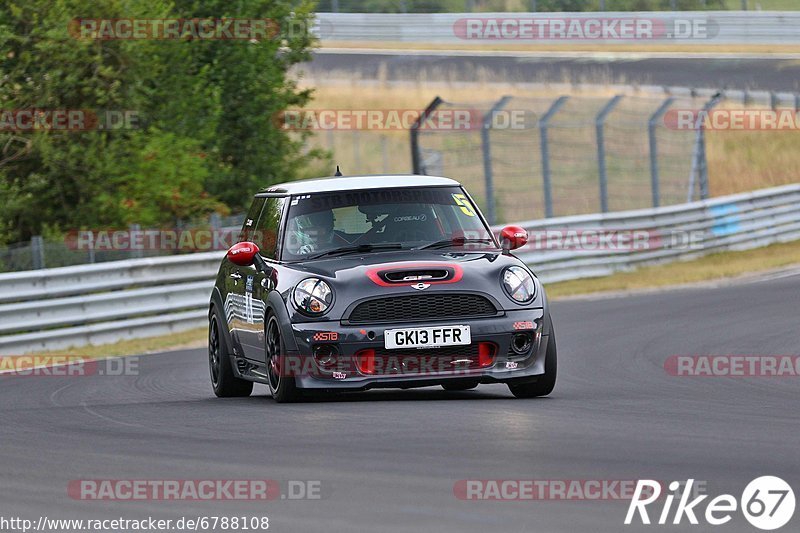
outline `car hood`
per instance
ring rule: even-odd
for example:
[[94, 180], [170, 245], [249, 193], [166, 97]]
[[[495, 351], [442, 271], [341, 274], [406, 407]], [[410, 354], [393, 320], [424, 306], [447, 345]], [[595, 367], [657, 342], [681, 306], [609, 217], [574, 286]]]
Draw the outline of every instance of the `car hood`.
[[[511, 255], [505, 255], [498, 251], [478, 251], [462, 252], [435, 250], [394, 251], [353, 254], [299, 263], [285, 265], [292, 273], [290, 280], [283, 279], [292, 286], [304, 278], [311, 276], [322, 278], [333, 287], [335, 295], [334, 307], [326, 316], [339, 318], [353, 302], [374, 297], [399, 296], [411, 294], [442, 292], [478, 292], [491, 296], [501, 309], [520, 309], [519, 305], [507, 298], [501, 286], [502, 269], [514, 265], [523, 265], [522, 261]], [[425, 279], [394, 283], [385, 283], [382, 274], [387, 271], [410, 271], [437, 268], [447, 268], [453, 273], [448, 280], [439, 282]], [[537, 290], [537, 298], [525, 307], [542, 307], [541, 290]], [[423, 288], [416, 287], [420, 282], [428, 286]]]

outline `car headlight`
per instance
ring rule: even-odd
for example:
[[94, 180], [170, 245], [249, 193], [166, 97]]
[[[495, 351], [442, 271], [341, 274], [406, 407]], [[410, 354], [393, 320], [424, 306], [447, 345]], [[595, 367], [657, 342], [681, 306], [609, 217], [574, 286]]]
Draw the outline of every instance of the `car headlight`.
[[503, 287], [507, 295], [513, 300], [518, 303], [528, 303], [536, 296], [536, 287], [535, 282], [531, 274], [525, 268], [518, 266], [510, 266], [504, 270], [502, 278]]
[[316, 316], [321, 315], [328, 311], [333, 301], [333, 292], [330, 286], [323, 280], [316, 278], [307, 278], [297, 284], [293, 292], [293, 298], [295, 306], [302, 312], [311, 315]]

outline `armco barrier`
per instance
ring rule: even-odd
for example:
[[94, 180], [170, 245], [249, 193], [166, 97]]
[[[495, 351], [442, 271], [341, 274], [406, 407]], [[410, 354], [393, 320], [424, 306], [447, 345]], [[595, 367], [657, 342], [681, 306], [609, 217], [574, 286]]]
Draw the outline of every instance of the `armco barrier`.
[[[620, 20], [625, 21], [638, 20], [650, 23], [654, 37], [638, 39], [644, 43], [711, 44], [800, 44], [800, 11], [788, 12], [760, 11], [725, 11], [685, 12], [612, 12], [548, 13], [440, 13], [418, 14], [358, 13], [318, 13], [313, 31], [325, 45], [332, 46], [339, 42], [368, 43], [389, 42], [482, 45], [506, 41], [512, 43], [574, 44], [590, 40], [594, 44], [630, 43], [632, 38], [608, 38], [574, 37], [575, 33], [565, 33], [569, 28], [565, 26], [564, 37], [552, 39], [539, 38], [527, 40], [514, 38], [485, 40], [465, 37], [464, 30], [468, 21], [496, 20], [499, 24], [515, 19], [534, 19], [537, 26], [551, 20], [570, 24], [574, 21]], [[578, 24], [579, 29], [584, 28], [588, 31], [595, 26]]]
[[681, 240], [674, 245], [645, 246], [641, 250], [630, 247], [619, 249], [537, 249], [533, 240], [524, 248], [517, 251], [516, 255], [526, 261], [543, 281], [550, 282], [607, 275], [622, 270], [629, 270], [641, 264], [692, 258], [719, 251], [749, 249], [773, 243], [800, 239], [800, 184], [779, 187], [685, 204], [649, 209], [555, 218], [519, 223], [532, 234], [544, 234], [548, 231], [555, 231], [557, 236], [567, 236], [570, 229], [583, 231], [600, 230], [606, 233], [616, 231], [636, 230], [648, 232], [658, 243], [658, 237], [683, 236], [689, 234], [700, 237], [690, 246]]
[[[208, 253], [133, 260], [5, 274], [0, 275], [0, 354], [16, 354], [111, 342], [122, 339], [164, 334], [204, 325], [213, 280], [223, 253]], [[724, 250], [741, 250], [800, 238], [800, 183], [680, 205], [651, 209], [545, 219], [519, 223], [534, 236], [550, 231], [562, 236], [569, 230], [609, 232], [635, 230], [658, 236], [690, 233], [699, 237], [692, 246], [657, 246], [597, 249], [536, 249], [535, 239], [515, 253], [528, 263], [544, 282], [600, 276], [646, 264], [685, 259]]]
[[138, 259], [4, 274], [0, 275], [0, 354], [15, 354], [113, 342], [118, 340], [166, 334], [204, 325], [213, 280], [224, 253], [214, 252], [154, 258]]

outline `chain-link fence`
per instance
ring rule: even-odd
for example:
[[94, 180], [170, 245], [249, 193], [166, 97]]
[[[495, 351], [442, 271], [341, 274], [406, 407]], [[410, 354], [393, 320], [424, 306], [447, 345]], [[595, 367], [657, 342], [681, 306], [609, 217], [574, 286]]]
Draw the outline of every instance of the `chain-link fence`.
[[[410, 135], [415, 173], [453, 177], [465, 184], [492, 222], [497, 223], [547, 217], [625, 210], [675, 204], [708, 197], [708, 184], [704, 130], [694, 122], [687, 125], [677, 123], [675, 113], [688, 111], [695, 119], [699, 110], [709, 110], [719, 103], [720, 96], [711, 90], [701, 95], [688, 91], [684, 94], [666, 94], [661, 96], [621, 95], [606, 97], [561, 96], [554, 98], [504, 97], [492, 102], [451, 102], [436, 98]], [[484, 118], [463, 129], [444, 129], [425, 125], [464, 109]]]
[[[714, 131], [708, 142], [700, 118], [702, 111], [787, 110], [793, 113], [800, 107], [798, 94], [651, 86], [644, 88], [621, 87], [589, 91], [578, 88], [564, 95], [538, 87], [531, 89], [532, 96], [497, 97], [472, 101], [452, 101], [438, 96], [424, 110], [414, 109], [417, 121], [397, 129], [392, 114], [409, 110], [402, 107], [365, 110], [362, 106], [328, 110], [333, 118], [310, 138], [309, 147], [328, 149], [344, 174], [393, 174], [409, 172], [450, 177], [464, 183], [489, 219], [497, 223], [680, 204], [710, 196], [706, 144], [719, 150], [729, 143], [737, 148], [730, 155], [751, 177], [737, 181], [725, 173], [731, 166], [711, 168], [717, 196], [795, 181], [794, 176], [771, 179], [776, 168], [758, 168], [749, 153], [779, 138], [792, 138], [789, 132], [756, 131], [759, 141], [731, 125], [730, 134]], [[354, 116], [374, 111], [377, 121], [357, 123]], [[678, 119], [688, 113], [688, 124]], [[721, 186], [736, 181], [736, 187]], [[800, 114], [795, 129], [800, 130]]]

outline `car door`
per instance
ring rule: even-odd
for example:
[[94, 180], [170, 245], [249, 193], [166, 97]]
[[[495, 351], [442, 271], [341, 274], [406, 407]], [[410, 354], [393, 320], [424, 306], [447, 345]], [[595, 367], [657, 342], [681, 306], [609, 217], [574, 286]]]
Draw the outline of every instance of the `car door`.
[[[244, 355], [241, 336], [251, 318], [248, 307], [246, 292], [247, 277], [253, 269], [249, 267], [242, 267], [226, 260], [224, 276], [226, 291], [224, 304], [226, 317], [235, 355]], [[258, 220], [263, 209], [266, 199], [257, 197], [253, 202], [246, 216], [237, 243], [251, 240]]]
[[[265, 305], [269, 292], [274, 289], [275, 280], [273, 276], [257, 271], [254, 266], [241, 267], [243, 287], [243, 299], [245, 315], [245, 319], [240, 326], [239, 335], [242, 349], [247, 358], [260, 363], [266, 363], [264, 336], [266, 314]], [[262, 256], [268, 264], [275, 263], [278, 252], [279, 230], [282, 218], [283, 209], [285, 205], [285, 198], [279, 197], [271, 197], [266, 200], [258, 220], [249, 238], [258, 245]]]

